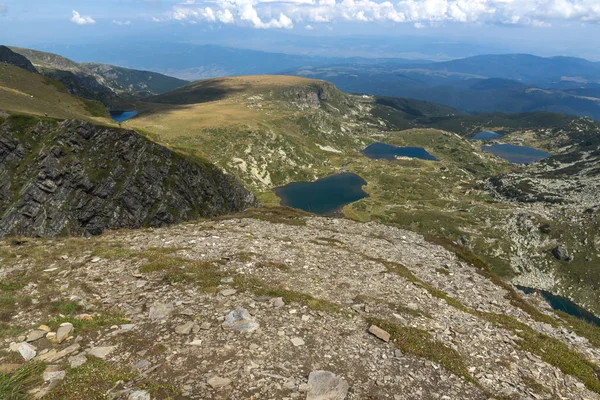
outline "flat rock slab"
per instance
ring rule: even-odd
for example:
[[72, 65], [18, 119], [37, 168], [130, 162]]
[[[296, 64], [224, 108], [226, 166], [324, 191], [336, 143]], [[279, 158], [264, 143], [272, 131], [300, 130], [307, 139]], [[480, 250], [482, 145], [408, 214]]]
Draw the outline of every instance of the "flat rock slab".
[[297, 347], [301, 346], [305, 344], [305, 342], [302, 338], [296, 337], [291, 339], [290, 338], [291, 343], [295, 346]]
[[34, 330], [28, 334], [26, 341], [28, 342], [32, 342], [41, 339], [48, 333], [44, 330], [36, 329], [38, 330]]
[[66, 375], [66, 371], [62, 371], [58, 370], [57, 371], [51, 370], [47, 370], [45, 371], [44, 371], [42, 376], [44, 381], [46, 382], [57, 381], [64, 379]]
[[1, 365], [0, 366], [0, 373], [9, 373], [17, 369], [22, 365], [18, 364], [3, 364]]
[[146, 391], [140, 390], [132, 392], [128, 397], [128, 400], [151, 400], [151, 395]]
[[343, 379], [336, 375], [328, 371], [318, 370], [310, 373], [308, 382], [309, 390], [308, 389], [306, 400], [342, 400], [346, 398], [349, 387], [348, 383]]
[[223, 289], [225, 290], [221, 290], [220, 293], [222, 296], [227, 297], [233, 295], [238, 291], [234, 289]]
[[80, 354], [73, 356], [69, 358], [70, 366], [72, 368], [76, 368], [86, 363], [87, 359], [84, 353], [80, 353]]
[[231, 380], [227, 378], [217, 377], [219, 376], [215, 376], [210, 378], [209, 378], [207, 382], [212, 388], [216, 389], [228, 386], [231, 384]]
[[92, 356], [94, 356], [101, 359], [104, 359], [111, 353], [115, 350], [117, 346], [105, 346], [101, 347], [95, 347], [90, 350], [89, 350], [88, 354]]
[[385, 342], [389, 342], [390, 338], [390, 334], [384, 330], [375, 325], [371, 325], [371, 326], [368, 331], [375, 336]]
[[175, 330], [176, 333], [182, 335], [189, 335], [194, 325], [194, 323], [190, 321], [176, 327]]
[[149, 319], [156, 321], [164, 319], [167, 317], [173, 312], [174, 308], [173, 304], [169, 303], [157, 303], [159, 302], [153, 304], [150, 308], [149, 313]]
[[17, 346], [17, 350], [21, 355], [23, 357], [25, 361], [28, 361], [34, 358], [37, 354], [35, 348], [29, 344], [25, 342], [22, 343]]
[[[76, 344], [71, 345], [57, 353], [54, 354], [45, 359], [45, 361], [50, 362], [55, 362], [61, 359], [66, 356], [71, 354], [79, 350], [80, 349], [80, 345], [78, 343], [74, 343]], [[41, 357], [40, 360], [42, 360]]]
[[247, 310], [241, 307], [237, 307], [236, 309], [232, 311], [227, 315], [225, 320], [222, 325], [223, 329], [227, 329], [241, 331], [248, 331], [250, 332], [258, 329], [259, 325], [252, 317]]
[[62, 324], [61, 324], [56, 333], [56, 339], [57, 343], [61, 343], [72, 333], [73, 329], [74, 329], [72, 324], [70, 323], [64, 323]]

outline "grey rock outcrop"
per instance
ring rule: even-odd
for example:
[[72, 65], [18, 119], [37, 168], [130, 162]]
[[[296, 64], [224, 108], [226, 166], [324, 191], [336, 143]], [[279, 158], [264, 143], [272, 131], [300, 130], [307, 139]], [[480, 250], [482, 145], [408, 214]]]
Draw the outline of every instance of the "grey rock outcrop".
[[62, 123], [42, 121], [32, 117], [15, 116], [7, 119], [0, 127], [0, 220], [0, 237], [12, 234], [30, 236], [57, 236], [62, 234], [83, 235], [97, 235], [110, 228], [136, 228], [144, 226], [157, 227], [205, 216], [213, 216], [239, 211], [258, 205], [257, 199], [231, 176], [226, 174], [210, 163], [182, 155], [150, 141], [136, 132], [105, 127], [71, 119]]
[[37, 73], [36, 69], [30, 61], [25, 57], [13, 51], [9, 48], [5, 46], [0, 46], [0, 62], [9, 64], [26, 70], [30, 72]]
[[552, 250], [552, 253], [557, 260], [564, 261], [571, 261], [574, 259], [573, 258], [565, 247], [561, 245], [559, 245]]

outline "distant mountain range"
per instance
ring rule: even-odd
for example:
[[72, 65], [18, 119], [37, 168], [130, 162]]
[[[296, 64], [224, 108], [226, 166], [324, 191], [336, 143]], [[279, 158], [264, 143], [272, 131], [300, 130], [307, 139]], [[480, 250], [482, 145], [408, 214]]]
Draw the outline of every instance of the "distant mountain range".
[[419, 60], [326, 57], [266, 52], [209, 45], [198, 45], [183, 43], [123, 43], [82, 48], [76, 47], [65, 49], [67, 55], [72, 54], [85, 61], [102, 61], [102, 63], [78, 63], [57, 55], [33, 50], [13, 48], [15, 52], [25, 56], [43, 74], [61, 81], [71, 92], [87, 98], [99, 100], [108, 105], [117, 104], [116, 99], [137, 98], [169, 92], [193, 80], [215, 77], [257, 74], [285, 74], [327, 80], [346, 92], [417, 99], [439, 103], [467, 113], [514, 112], [548, 111], [589, 117], [600, 121], [600, 63], [572, 57], [555, 57], [547, 58], [524, 54], [484, 55], [442, 62]]
[[543, 111], [557, 112], [600, 119], [600, 64], [581, 59], [562, 57], [545, 58], [528, 55], [484, 55], [454, 61], [411, 65], [403, 62], [388, 62], [371, 65], [351, 63], [317, 67], [307, 67], [288, 72], [293, 74], [330, 81], [344, 91], [386, 96], [406, 97], [436, 102], [470, 113], [489, 112], [520, 112]]

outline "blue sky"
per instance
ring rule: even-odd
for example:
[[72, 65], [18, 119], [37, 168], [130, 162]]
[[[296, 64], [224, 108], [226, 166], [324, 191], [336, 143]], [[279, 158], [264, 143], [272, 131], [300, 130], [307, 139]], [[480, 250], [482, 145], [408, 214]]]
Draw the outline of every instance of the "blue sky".
[[[490, 52], [528, 52], [543, 55], [574, 55], [600, 61], [600, 0], [328, 0], [100, 0], [59, 1], [41, 0], [0, 0], [0, 43], [25, 46], [54, 42], [62, 44], [91, 44], [100, 41], [145, 37], [150, 39], [167, 38], [178, 41], [215, 43], [280, 51], [285, 50], [285, 41], [293, 35], [305, 37], [308, 44], [310, 38], [359, 36], [416, 37], [478, 44], [478, 49], [489, 44]], [[250, 45], [239, 39], [244, 37], [241, 31], [262, 39]], [[292, 51], [310, 52], [307, 44], [304, 49]]]

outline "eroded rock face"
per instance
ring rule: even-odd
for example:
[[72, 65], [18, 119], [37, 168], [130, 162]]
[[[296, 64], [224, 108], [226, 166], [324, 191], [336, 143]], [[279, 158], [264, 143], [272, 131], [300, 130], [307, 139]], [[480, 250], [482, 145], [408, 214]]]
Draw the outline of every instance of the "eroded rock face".
[[231, 176], [225, 174], [212, 164], [190, 159], [152, 142], [135, 132], [103, 127], [84, 122], [72, 120], [59, 123], [43, 122], [27, 117], [11, 117], [0, 126], [0, 219], [0, 237], [10, 234], [33, 236], [56, 236], [62, 234], [80, 235], [85, 234], [97, 235], [110, 228], [135, 228], [145, 226], [163, 226], [185, 220], [239, 211], [258, 205], [256, 198]]
[[14, 52], [9, 48], [5, 46], [0, 46], [0, 62], [10, 64], [26, 70], [32, 72], [37, 73], [37, 70], [29, 60], [23, 56]]

